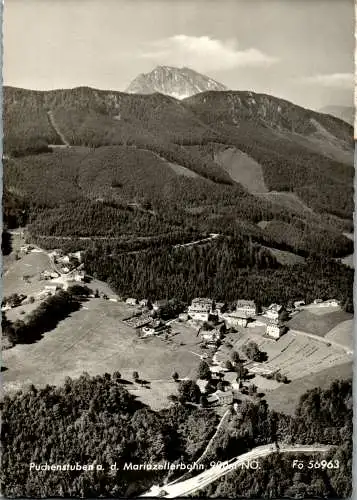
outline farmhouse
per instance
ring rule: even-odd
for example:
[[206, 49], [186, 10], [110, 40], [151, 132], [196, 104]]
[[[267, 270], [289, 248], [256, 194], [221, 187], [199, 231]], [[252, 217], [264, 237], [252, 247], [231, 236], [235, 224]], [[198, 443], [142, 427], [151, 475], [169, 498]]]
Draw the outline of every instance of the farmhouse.
[[320, 303], [320, 307], [337, 307], [341, 304], [335, 299], [331, 299], [327, 300], [321, 304]]
[[85, 275], [84, 271], [78, 271], [74, 273], [74, 280], [77, 282], [81, 282], [85, 281]]
[[270, 320], [267, 324], [266, 328], [266, 332], [268, 336], [273, 337], [271, 338], [279, 339], [282, 334], [283, 329], [281, 325], [280, 326], [278, 320]]
[[219, 365], [212, 365], [208, 367], [210, 368], [211, 374], [215, 376], [216, 378], [220, 378], [222, 373], [223, 376], [223, 373], [228, 371], [227, 369]]
[[129, 305], [133, 306], [137, 305], [137, 300], [134, 298], [127, 298], [126, 300], [126, 304]]
[[52, 294], [52, 295], [56, 293], [59, 289], [63, 289], [64, 287], [63, 283], [51, 283], [53, 284], [46, 285], [45, 288], [45, 292]]
[[264, 314], [267, 318], [274, 319], [278, 319], [279, 316], [283, 310], [283, 306], [282, 306], [278, 304], [272, 304], [265, 310]]
[[59, 274], [58, 273], [45, 270], [46, 271], [41, 272], [40, 275], [40, 279], [45, 279], [45, 280], [53, 278], [58, 278], [59, 276]]
[[226, 324], [227, 327], [235, 327], [239, 326], [246, 327], [250, 319], [250, 316], [243, 312], [231, 312], [233, 313], [226, 314], [224, 317]]
[[217, 395], [215, 394], [217, 393], [212, 393], [214, 394], [209, 394], [207, 397], [207, 402], [210, 404], [214, 404], [219, 402], [219, 399]]
[[208, 385], [209, 387], [210, 381], [202, 379], [197, 379], [196, 383], [198, 386], [202, 394], [204, 394], [208, 391], [207, 390]]
[[78, 251], [76, 252], [70, 253], [69, 256], [72, 257], [76, 258], [79, 262], [82, 262], [83, 258], [83, 251]]
[[294, 304], [294, 308], [298, 308], [305, 305], [305, 301], [301, 300], [299, 301], [295, 301]]
[[153, 304], [153, 310], [156, 312], [158, 312], [164, 308], [168, 305], [168, 300], [164, 299], [160, 299], [162, 300], [155, 301]]
[[26, 254], [30, 252], [33, 248], [31, 245], [25, 245], [20, 247], [20, 252], [24, 253]]
[[236, 313], [240, 314], [244, 313], [244, 315], [248, 318], [254, 317], [256, 313], [256, 309], [255, 302], [250, 300], [238, 300], [237, 302], [236, 309]]
[[191, 304], [188, 308], [188, 315], [193, 319], [199, 321], [209, 321], [209, 316], [212, 312], [213, 301], [208, 298], [194, 298]]
[[214, 394], [217, 398], [220, 404], [232, 404], [233, 402], [233, 395], [232, 391], [223, 391], [217, 390]]
[[217, 302], [215, 305], [215, 312], [218, 316], [219, 320], [220, 319], [222, 318], [222, 314], [225, 312], [226, 308], [226, 304], [222, 302]]
[[165, 323], [159, 320], [155, 320], [143, 327], [142, 330], [145, 336], [152, 335], [157, 335], [166, 332], [168, 328], [167, 327]]
[[209, 343], [216, 344], [221, 338], [221, 334], [219, 329], [217, 328], [216, 328], [212, 330], [200, 331], [200, 335], [201, 339]]
[[149, 303], [148, 299], [143, 299], [139, 301], [139, 306], [143, 307], [147, 307]]

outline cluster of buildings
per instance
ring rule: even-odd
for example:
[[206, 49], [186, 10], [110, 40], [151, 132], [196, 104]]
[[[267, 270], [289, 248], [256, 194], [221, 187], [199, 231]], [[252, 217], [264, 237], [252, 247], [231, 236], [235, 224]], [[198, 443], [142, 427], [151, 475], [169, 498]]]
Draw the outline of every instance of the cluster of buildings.
[[149, 303], [148, 299], [143, 299], [139, 301], [138, 299], [134, 298], [127, 298], [125, 302], [126, 302], [126, 304], [134, 307], [137, 306], [144, 307], [148, 307]]
[[152, 322], [153, 319], [151, 314], [149, 313], [145, 313], [147, 314], [144, 314], [133, 316], [127, 319], [123, 320], [124, 323], [133, 328], [138, 329], [136, 328], [141, 328], [147, 325]]
[[222, 338], [222, 327], [217, 327], [210, 330], [206, 330], [200, 329], [198, 333], [202, 341], [204, 341], [209, 346], [216, 347], [219, 343]]
[[[223, 303], [214, 303], [213, 299], [205, 298], [196, 298], [192, 300], [191, 304], [188, 308], [187, 315], [190, 319], [200, 322], [207, 322], [212, 319], [223, 322], [228, 328], [245, 327], [250, 323], [256, 320], [258, 315], [257, 310], [257, 306], [253, 300], [238, 299], [234, 311], [226, 311], [226, 305]], [[264, 311], [262, 315], [265, 319], [263, 325], [266, 325], [266, 335], [277, 340], [284, 333], [284, 326], [280, 323], [279, 318], [284, 309], [281, 305], [273, 304]], [[218, 331], [201, 333], [202, 338], [212, 344], [216, 344], [220, 337]]]
[[[284, 323], [289, 317], [287, 309], [282, 305], [274, 303], [258, 312], [257, 306], [253, 300], [238, 299], [234, 309], [229, 310], [225, 302], [216, 302], [212, 299], [199, 297], [193, 299], [185, 312], [179, 314], [178, 320], [184, 322], [189, 320], [199, 326], [198, 334], [203, 342], [212, 347], [217, 347], [222, 339], [222, 326], [229, 328], [256, 326], [265, 328], [264, 335], [276, 340], [282, 336], [287, 329]], [[166, 330], [163, 326], [153, 325], [153, 319], [150, 313], [143, 312], [140, 316], [135, 316], [125, 322], [135, 328], [142, 328], [144, 335], [152, 335], [161, 333]], [[146, 299], [127, 298], [126, 304], [143, 309], [148, 307], [152, 308], [152, 312], [160, 312], [169, 302], [164, 299], [151, 303]], [[324, 301], [316, 299], [313, 304], [323, 307], [340, 305], [335, 299]], [[305, 301], [296, 301], [291, 309], [297, 311], [305, 305]], [[211, 327], [203, 325], [211, 323]]]
[[33, 250], [34, 250], [34, 246], [30, 245], [31, 244], [27, 244], [20, 247], [20, 252], [25, 255], [29, 253]]
[[80, 283], [85, 281], [85, 274], [83, 270], [80, 270], [73, 273], [69, 276], [61, 275], [59, 278], [57, 274], [57, 280], [52, 280], [45, 286], [44, 290], [47, 294], [51, 295], [55, 294], [58, 290], [67, 290], [71, 286], [75, 284]]
[[167, 333], [169, 329], [168, 324], [161, 320], [153, 318], [152, 312], [144, 312], [146, 313], [139, 314], [123, 320], [124, 323], [133, 328], [138, 330], [141, 329], [143, 336], [159, 335], [163, 333]]

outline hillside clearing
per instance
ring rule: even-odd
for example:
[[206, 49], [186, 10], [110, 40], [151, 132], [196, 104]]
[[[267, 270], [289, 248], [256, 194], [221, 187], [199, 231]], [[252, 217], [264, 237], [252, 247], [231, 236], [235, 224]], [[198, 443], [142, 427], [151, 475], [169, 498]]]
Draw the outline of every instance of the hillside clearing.
[[321, 307], [315, 309], [319, 312], [315, 314], [313, 309], [309, 310], [305, 309], [295, 316], [287, 323], [290, 329], [301, 331], [314, 334], [323, 337], [333, 328], [337, 326], [338, 324], [347, 320], [351, 320], [352, 315], [339, 309], [332, 312], [323, 310], [325, 309]]
[[279, 264], [284, 265], [292, 265], [304, 263], [305, 261], [304, 257], [298, 255], [288, 251], [285, 251], [277, 249], [264, 246], [261, 247], [265, 249], [268, 251], [275, 257]]
[[354, 320], [347, 320], [340, 323], [326, 334], [325, 338], [346, 346], [350, 348], [353, 348]]
[[313, 210], [304, 203], [295, 193], [289, 192], [285, 192], [269, 191], [271, 192], [266, 192], [254, 193], [263, 198], [276, 203], [286, 208], [287, 209], [299, 212], [311, 214], [313, 213]]
[[167, 164], [176, 174], [191, 178], [195, 178], [199, 177], [199, 175], [191, 170], [183, 166], [176, 163], [166, 162]]
[[40, 293], [44, 288], [44, 281], [40, 281], [39, 278], [40, 273], [46, 270], [50, 272], [51, 268], [49, 257], [44, 253], [30, 253], [23, 256], [18, 260], [12, 261], [4, 274], [3, 281], [3, 285], [6, 297], [14, 293], [22, 293], [28, 296]]
[[[243, 346], [252, 340], [258, 345], [260, 350], [267, 353], [268, 360], [260, 365], [272, 371], [281, 371], [282, 374], [287, 376], [289, 380], [295, 380], [301, 377], [301, 374], [307, 375], [315, 373], [335, 365], [343, 364], [350, 360], [351, 356], [347, 354], [343, 349], [323, 343], [316, 339], [299, 335], [289, 332], [284, 335], [277, 341], [264, 337], [261, 327], [257, 327], [246, 330], [240, 329], [239, 334], [230, 334], [229, 340], [233, 345], [233, 349], [240, 353], [242, 359], [246, 358], [242, 350]], [[218, 361], [224, 362], [229, 359], [231, 350], [224, 345], [219, 350], [216, 357]], [[261, 380], [261, 388], [259, 385], [260, 376], [253, 379], [254, 383], [263, 390], [268, 388], [267, 384]]]
[[353, 372], [352, 367], [352, 361], [327, 368], [317, 373], [305, 375], [287, 385], [282, 385], [278, 388], [272, 391], [268, 391], [265, 393], [265, 397], [271, 409], [283, 413], [292, 415], [294, 413], [300, 398], [305, 392], [316, 387], [321, 387], [321, 389], [327, 389], [335, 379], [346, 379], [352, 377]]
[[214, 159], [230, 176], [235, 181], [243, 185], [251, 193], [266, 193], [268, 190], [264, 181], [263, 170], [260, 164], [253, 159], [248, 155], [236, 148], [228, 148], [215, 154]]

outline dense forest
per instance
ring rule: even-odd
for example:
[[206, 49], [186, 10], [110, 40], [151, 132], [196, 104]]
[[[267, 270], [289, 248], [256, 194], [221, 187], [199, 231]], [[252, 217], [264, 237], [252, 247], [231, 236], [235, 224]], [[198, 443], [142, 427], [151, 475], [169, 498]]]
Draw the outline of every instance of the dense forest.
[[[91, 378], [87, 373], [77, 380], [67, 379], [62, 387], [47, 386], [41, 389], [32, 386], [11, 396], [5, 396], [2, 406], [2, 452], [1, 491], [7, 497], [39, 497], [64, 496], [95, 497], [104, 496], [117, 497], [132, 496], [150, 487], [153, 483], [164, 479], [168, 471], [122, 471], [124, 464], [179, 462], [191, 463], [202, 451], [214, 431], [218, 419], [214, 412], [181, 406], [174, 406], [160, 413], [156, 413], [142, 406], [125, 388], [119, 373], [107, 374]], [[63, 464], [94, 464], [94, 471], [29, 471], [30, 462], [38, 464], [50, 463]], [[110, 472], [110, 466], [116, 463], [118, 471]], [[99, 464], [104, 470], [96, 469]]]
[[[218, 419], [213, 411], [176, 404], [158, 413], [142, 406], [124, 387], [119, 373], [93, 377], [85, 373], [77, 380], [67, 379], [62, 387], [47, 386], [41, 389], [33, 386], [12, 395], [6, 395], [2, 404], [2, 442], [3, 446], [1, 475], [2, 491], [6, 497], [51, 496], [111, 497], [136, 496], [154, 484], [163, 483], [168, 471], [122, 471], [125, 462], [138, 463], [193, 462], [202, 452], [213, 433]], [[294, 498], [299, 491], [306, 497], [314, 491], [317, 497], [346, 498], [351, 494], [352, 450], [352, 381], [334, 381], [328, 390], [314, 389], [303, 395], [293, 417], [271, 412], [264, 401], [240, 403], [238, 413], [232, 412], [229, 422], [207, 460], [228, 459], [261, 444], [274, 442], [323, 443], [338, 445], [326, 459], [339, 460], [340, 469], [304, 471], [301, 475], [287, 466], [288, 460], [278, 454], [263, 460], [264, 467], [257, 472], [237, 470], [200, 492], [200, 496], [265, 498], [290, 492]], [[29, 471], [30, 462], [53, 464], [94, 464], [94, 471]], [[117, 470], [111, 471], [110, 466], [116, 463]]]
[[167, 248], [151, 249], [145, 252], [111, 255], [105, 254], [104, 247], [89, 249], [85, 254], [85, 265], [88, 273], [109, 283], [122, 296], [145, 296], [151, 299], [157, 299], [174, 297], [189, 302], [193, 297], [208, 296], [216, 300], [233, 301], [240, 297], [252, 299], [266, 306], [273, 302], [280, 303], [301, 298], [308, 303], [317, 298], [335, 298], [341, 301], [345, 309], [350, 312], [353, 310], [353, 270], [331, 260], [309, 258], [306, 263], [283, 267], [267, 252], [244, 237], [227, 237], [212, 241], [209, 245], [196, 246], [185, 248]]
[[[251, 195], [239, 185], [218, 184], [206, 179], [178, 176], [159, 158], [154, 157], [150, 152], [128, 148], [119, 147], [115, 148], [99, 148], [94, 152], [82, 151], [67, 151], [6, 161], [4, 167], [4, 180], [7, 187], [4, 197], [4, 223], [9, 228], [30, 222], [30, 235], [34, 239], [44, 236], [64, 236], [68, 237], [107, 236], [133, 240], [144, 237], [167, 235], [171, 232], [180, 233], [205, 233], [244, 234], [265, 245], [295, 252], [303, 256], [314, 254], [335, 257], [341, 257], [352, 252], [353, 242], [341, 234], [351, 229], [351, 223], [329, 217], [288, 207]], [[261, 221], [270, 222], [264, 228], [257, 226]]]

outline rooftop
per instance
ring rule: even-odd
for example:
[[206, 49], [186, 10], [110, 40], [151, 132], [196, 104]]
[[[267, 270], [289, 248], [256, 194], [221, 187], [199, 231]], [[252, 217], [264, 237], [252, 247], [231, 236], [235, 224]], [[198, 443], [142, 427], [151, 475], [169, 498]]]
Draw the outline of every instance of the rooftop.
[[237, 303], [236, 307], [254, 307], [255, 309], [255, 302], [252, 300], [248, 300], [240, 299], [242, 300], [238, 300]]
[[192, 304], [210, 304], [214, 301], [212, 299], [208, 298], [195, 298], [192, 300]]

